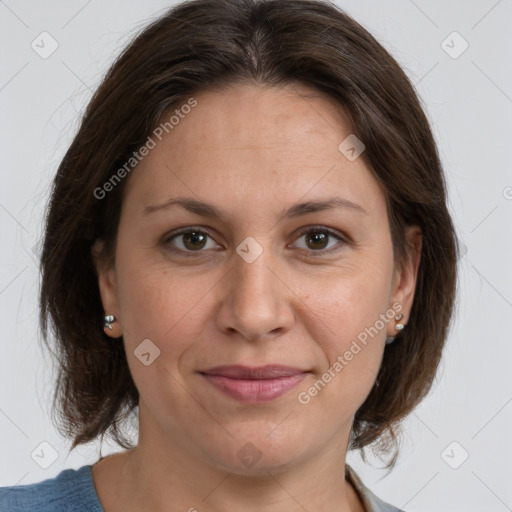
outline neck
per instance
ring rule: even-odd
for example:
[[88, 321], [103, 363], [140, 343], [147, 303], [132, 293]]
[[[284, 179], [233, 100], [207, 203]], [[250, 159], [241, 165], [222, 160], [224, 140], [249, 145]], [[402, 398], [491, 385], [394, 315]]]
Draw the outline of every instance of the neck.
[[181, 443], [171, 440], [154, 426], [141, 423], [139, 441], [136, 448], [106, 458], [93, 467], [93, 475], [100, 500], [106, 512], [150, 510], [156, 512], [175, 510], [206, 512], [218, 512], [225, 509], [228, 503], [230, 510], [243, 510], [247, 512], [285, 512], [311, 510], [319, 512], [365, 512], [357, 494], [345, 478], [345, 458], [349, 432], [341, 433], [328, 442], [312, 456], [279, 466], [256, 466], [244, 472], [221, 467], [204, 454], [196, 453]]

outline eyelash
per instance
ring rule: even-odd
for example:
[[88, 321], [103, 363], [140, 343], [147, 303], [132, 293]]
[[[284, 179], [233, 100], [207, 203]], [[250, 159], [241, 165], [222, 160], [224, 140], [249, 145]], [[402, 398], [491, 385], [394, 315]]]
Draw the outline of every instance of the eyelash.
[[[167, 249], [175, 253], [189, 257], [193, 257], [205, 251], [201, 250], [194, 251], [179, 249], [172, 246], [171, 241], [178, 236], [189, 233], [196, 233], [213, 238], [207, 231], [192, 226], [181, 229], [170, 234], [164, 238], [163, 243]], [[297, 239], [305, 235], [313, 233], [326, 233], [330, 237], [336, 238], [341, 242], [342, 246], [350, 243], [347, 238], [329, 228], [322, 226], [313, 226], [303, 231], [298, 235]], [[330, 255], [331, 253], [341, 249], [341, 246], [336, 249], [332, 249], [310, 250], [301, 249], [314, 257], [322, 257]]]

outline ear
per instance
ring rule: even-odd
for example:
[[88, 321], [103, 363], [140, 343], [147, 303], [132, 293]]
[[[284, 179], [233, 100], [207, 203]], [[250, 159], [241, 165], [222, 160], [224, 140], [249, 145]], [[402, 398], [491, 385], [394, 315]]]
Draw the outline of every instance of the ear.
[[100, 240], [96, 240], [91, 249], [91, 253], [98, 277], [98, 284], [104, 312], [105, 315], [113, 315], [116, 319], [111, 325], [112, 329], [106, 328], [103, 330], [109, 337], [116, 338], [121, 336], [122, 332], [119, 314], [119, 309], [116, 279], [115, 278], [115, 270], [113, 264], [107, 262], [104, 252], [104, 243]]
[[[422, 234], [421, 229], [417, 226], [408, 226], [406, 229], [406, 236], [407, 254], [403, 262], [398, 263], [395, 271], [390, 304], [398, 303], [402, 305], [400, 312], [404, 315], [399, 322], [406, 325], [410, 316], [410, 312], [412, 308], [416, 286], [418, 270], [421, 258], [422, 240]], [[393, 322], [391, 322], [388, 329], [393, 332], [388, 332], [388, 336], [396, 336]]]

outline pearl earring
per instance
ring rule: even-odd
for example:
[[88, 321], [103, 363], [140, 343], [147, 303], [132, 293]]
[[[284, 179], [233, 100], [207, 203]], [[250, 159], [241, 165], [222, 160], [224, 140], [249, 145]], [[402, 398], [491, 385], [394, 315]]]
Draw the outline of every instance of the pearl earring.
[[[405, 328], [406, 324], [398, 323], [395, 325], [395, 328], [398, 333], [402, 331]], [[396, 336], [386, 337], [386, 344], [390, 344], [394, 342], [396, 338]], [[403, 315], [404, 314], [400, 313], [395, 316], [395, 320], [398, 322], [403, 318]]]
[[[395, 329], [399, 332], [403, 330], [405, 326], [404, 324], [398, 323], [397, 323], [395, 327]], [[399, 314], [395, 316], [395, 320], [399, 321], [400, 320], [403, 318], [403, 314], [399, 313], [401, 314]]]
[[104, 329], [107, 329], [112, 330], [112, 326], [111, 324], [116, 321], [116, 320], [114, 315], [105, 315], [104, 318]]

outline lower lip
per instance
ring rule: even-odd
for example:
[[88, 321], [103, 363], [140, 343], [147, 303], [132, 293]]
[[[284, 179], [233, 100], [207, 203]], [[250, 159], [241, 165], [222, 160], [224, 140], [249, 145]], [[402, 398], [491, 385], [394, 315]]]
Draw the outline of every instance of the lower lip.
[[256, 380], [229, 378], [224, 376], [203, 374], [207, 381], [215, 387], [227, 395], [242, 402], [251, 403], [256, 403], [269, 401], [280, 397], [293, 388], [304, 379], [307, 373], [300, 373], [289, 376], [272, 379], [262, 379]]

